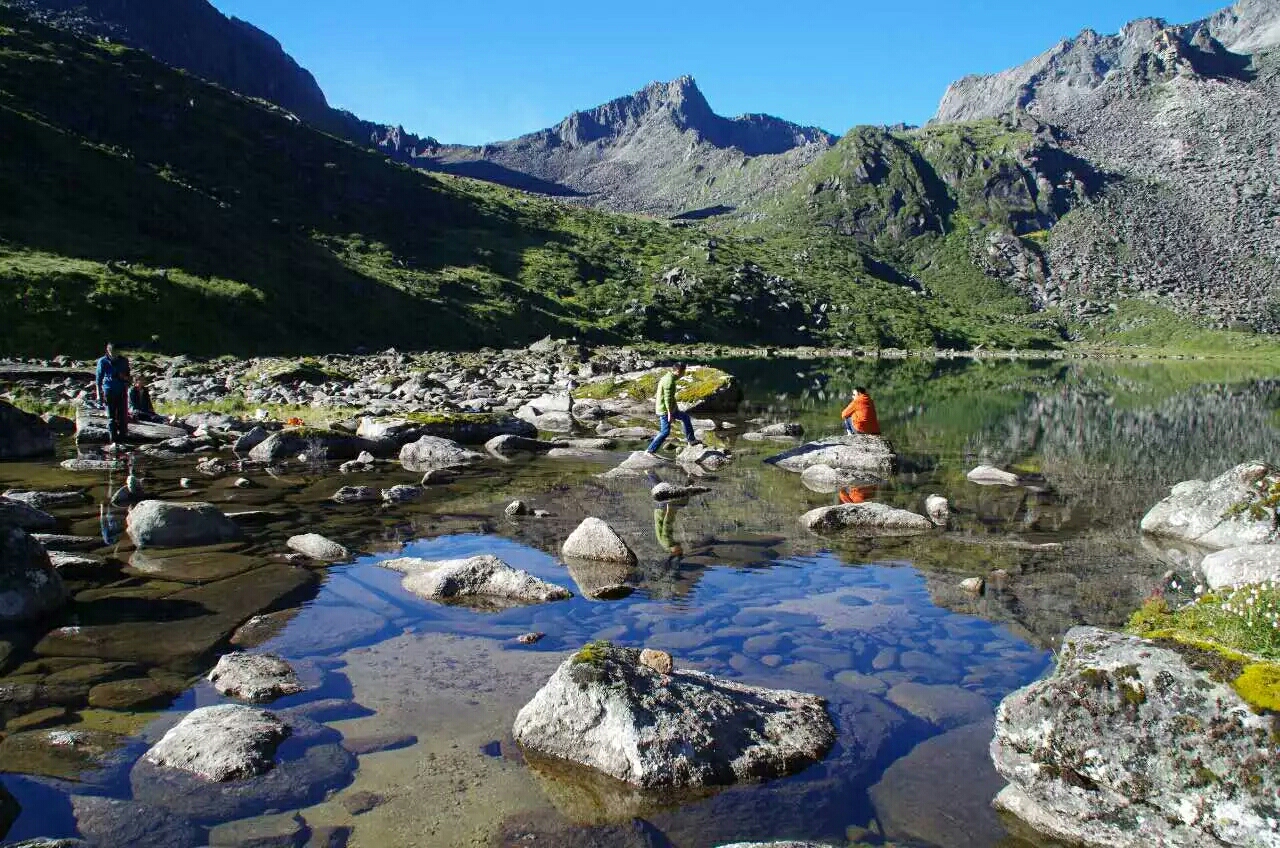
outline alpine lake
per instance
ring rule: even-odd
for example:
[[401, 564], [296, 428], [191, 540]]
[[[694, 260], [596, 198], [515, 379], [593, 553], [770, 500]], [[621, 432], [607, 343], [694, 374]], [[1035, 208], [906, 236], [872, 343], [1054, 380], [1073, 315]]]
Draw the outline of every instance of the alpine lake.
[[[715, 362], [742, 382], [747, 400], [715, 435], [733, 454], [733, 463], [701, 482], [712, 492], [669, 507], [653, 503], [650, 478], [598, 478], [643, 443], [624, 445], [605, 462], [541, 458], [483, 465], [407, 504], [336, 505], [328, 499], [341, 486], [419, 482], [394, 462], [367, 473], [340, 475], [335, 464], [291, 464], [283, 472], [247, 471], [251, 489], [194, 472], [194, 457], [168, 463], [140, 458], [134, 466], [152, 497], [210, 501], [225, 510], [261, 510], [246, 543], [210, 549], [136, 552], [126, 536], [92, 552], [107, 564], [66, 575], [74, 600], [60, 617], [8, 644], [0, 684], [0, 781], [21, 807], [12, 821], [0, 809], [0, 839], [83, 836], [100, 846], [165, 844], [165, 815], [193, 821], [195, 844], [403, 846], [713, 846], [742, 841], [805, 839], [831, 844], [1003, 848], [1050, 845], [994, 813], [989, 803], [1003, 784], [987, 756], [995, 707], [1004, 696], [1047, 672], [1064, 631], [1080, 622], [1119, 628], [1152, 592], [1190, 592], [1179, 552], [1141, 538], [1139, 518], [1179, 480], [1212, 477], [1247, 459], [1275, 459], [1280, 439], [1280, 379], [1262, 363], [1152, 360], [756, 359]], [[822, 695], [838, 727], [839, 742], [823, 761], [794, 776], [693, 798], [659, 798], [527, 757], [510, 737], [513, 718], [570, 652], [597, 640], [670, 651], [678, 665], [749, 683]], [[323, 725], [306, 740], [286, 740], [279, 790], [227, 804], [160, 795], [130, 779], [140, 755], [191, 709], [225, 701], [203, 677], [221, 654], [239, 646], [289, 659], [309, 689], [265, 706], [298, 710]], [[753, 420], [802, 423], [807, 440], [839, 432], [839, 413], [855, 384], [870, 387], [884, 432], [902, 458], [900, 474], [858, 496], [923, 513], [927, 495], [947, 496], [953, 515], [948, 530], [902, 539], [814, 536], [796, 522], [804, 512], [839, 500], [762, 461], [789, 444], [741, 440]], [[575, 593], [571, 600], [498, 610], [435, 604], [403, 590], [400, 575], [378, 565], [391, 557], [455, 558], [488, 553]], [[70, 534], [111, 538], [124, 513], [105, 507], [122, 474], [70, 472], [52, 461], [0, 464], [0, 489], [84, 489], [84, 503], [51, 510]], [[637, 553], [640, 565], [621, 577], [571, 571], [557, 557], [562, 540], [588, 515], [605, 519]], [[351, 563], [311, 569], [275, 560], [290, 535], [317, 531], [360, 553]], [[1033, 487], [978, 486], [964, 475], [984, 463], [1043, 480]], [[83, 796], [144, 800], [158, 820], [96, 813]], [[507, 517], [503, 509], [516, 497], [551, 516]], [[595, 600], [582, 590], [603, 581], [629, 588]], [[959, 586], [975, 575], [987, 581], [982, 594]], [[516, 640], [530, 631], [546, 634], [533, 645]]]

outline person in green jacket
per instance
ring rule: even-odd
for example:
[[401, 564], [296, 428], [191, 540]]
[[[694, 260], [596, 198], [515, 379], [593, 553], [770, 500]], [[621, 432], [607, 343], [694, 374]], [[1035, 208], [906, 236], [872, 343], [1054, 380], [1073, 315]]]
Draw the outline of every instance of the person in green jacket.
[[675, 363], [672, 369], [663, 375], [658, 382], [655, 398], [655, 411], [659, 420], [659, 432], [646, 450], [651, 454], [656, 454], [670, 434], [673, 419], [682, 422], [685, 438], [689, 445], [700, 444], [695, 435], [691, 419], [688, 414], [680, 410], [676, 397], [678, 380], [685, 375], [686, 367], [685, 362]]

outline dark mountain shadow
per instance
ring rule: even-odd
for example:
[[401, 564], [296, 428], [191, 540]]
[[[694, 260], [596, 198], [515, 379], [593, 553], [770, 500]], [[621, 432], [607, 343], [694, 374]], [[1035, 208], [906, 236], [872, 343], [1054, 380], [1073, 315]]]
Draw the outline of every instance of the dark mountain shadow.
[[562, 184], [547, 180], [486, 160], [444, 161], [433, 158], [415, 160], [418, 166], [426, 170], [487, 181], [524, 191], [558, 197], [583, 197], [583, 193]]

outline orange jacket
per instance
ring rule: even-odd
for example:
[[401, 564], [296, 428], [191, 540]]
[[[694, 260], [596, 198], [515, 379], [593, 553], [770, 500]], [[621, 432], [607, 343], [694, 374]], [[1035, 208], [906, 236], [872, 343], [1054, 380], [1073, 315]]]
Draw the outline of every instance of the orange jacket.
[[880, 428], [874, 403], [867, 394], [859, 394], [851, 400], [849, 404], [842, 412], [842, 419], [852, 418], [852, 426], [856, 432], [865, 434], [880, 435]]

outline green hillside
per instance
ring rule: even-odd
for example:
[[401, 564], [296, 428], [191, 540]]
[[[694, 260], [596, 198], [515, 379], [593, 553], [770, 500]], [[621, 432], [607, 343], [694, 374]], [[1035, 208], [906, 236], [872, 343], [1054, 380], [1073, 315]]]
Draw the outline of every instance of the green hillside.
[[749, 233], [584, 210], [475, 181], [424, 174], [309, 128], [275, 107], [236, 95], [159, 64], [141, 52], [81, 39], [38, 25], [0, 4], [0, 197], [0, 305], [9, 317], [0, 345], [2, 355], [92, 352], [108, 337], [133, 346], [193, 353], [300, 353], [368, 347], [458, 348], [521, 343], [552, 333], [602, 341], [636, 340], [899, 346], [1045, 346], [1057, 340], [1054, 331], [1026, 326], [1026, 309], [960, 303], [924, 292], [848, 238], [808, 224]]

